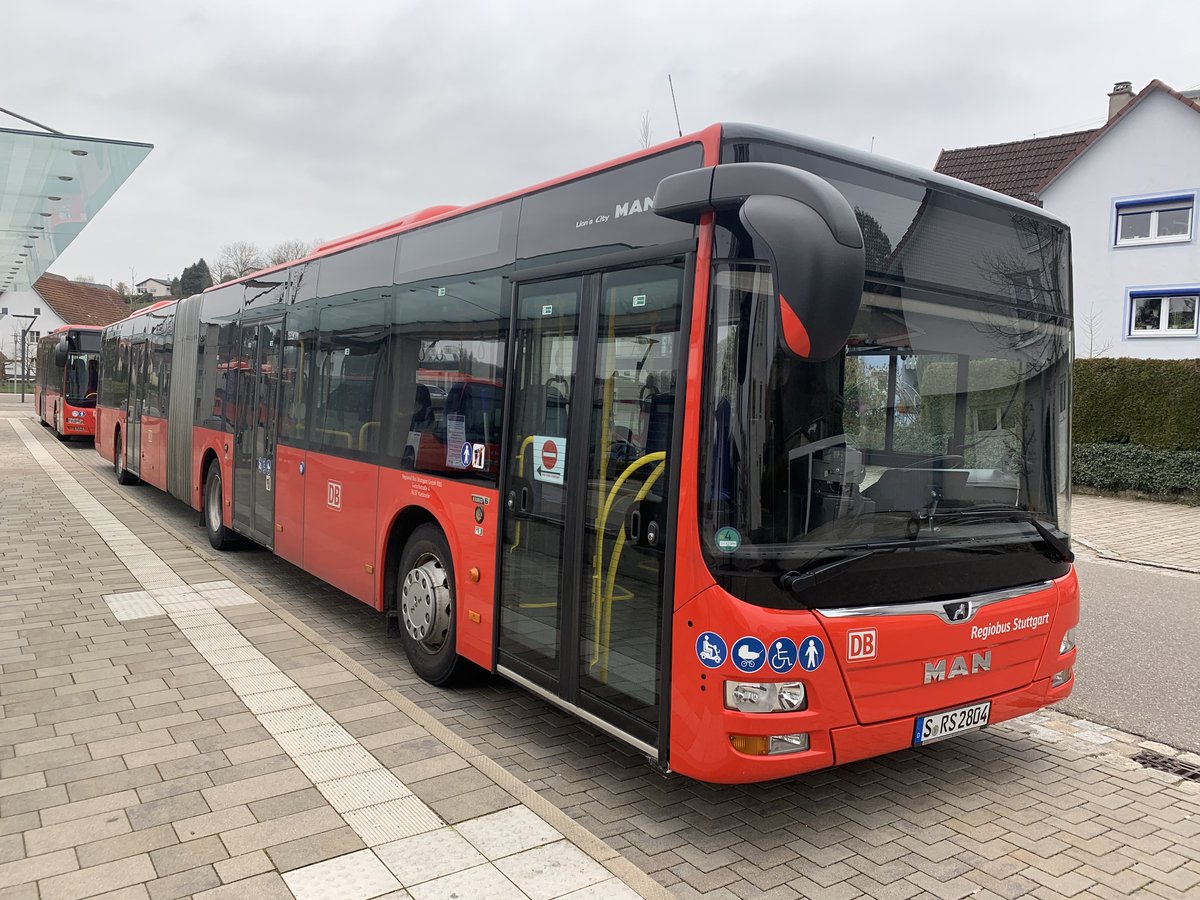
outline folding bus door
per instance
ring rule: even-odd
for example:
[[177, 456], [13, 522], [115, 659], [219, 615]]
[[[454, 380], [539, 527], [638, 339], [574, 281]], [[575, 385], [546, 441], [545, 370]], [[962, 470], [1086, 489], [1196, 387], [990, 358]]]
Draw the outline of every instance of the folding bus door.
[[512, 375], [509, 380], [508, 461], [502, 506], [505, 519], [500, 556], [500, 669], [654, 756], [659, 742], [664, 634], [672, 540], [668, 496], [684, 276], [683, 262], [673, 261], [520, 285], [516, 289]]
[[283, 322], [276, 320], [243, 323], [240, 328], [234, 411], [233, 496], [233, 522], [236, 530], [271, 548], [274, 540], [274, 487], [276, 418]]

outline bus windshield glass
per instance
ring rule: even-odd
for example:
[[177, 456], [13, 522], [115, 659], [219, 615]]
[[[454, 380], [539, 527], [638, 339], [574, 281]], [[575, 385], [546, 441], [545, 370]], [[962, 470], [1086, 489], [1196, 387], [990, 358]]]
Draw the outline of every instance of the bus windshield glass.
[[[1070, 301], [1028, 302], [1018, 289], [1007, 296], [868, 279], [855, 326], [842, 354], [827, 362], [807, 362], [781, 349], [770, 306], [778, 303], [770, 272], [747, 246], [751, 239], [728, 221], [724, 259], [714, 264], [701, 460], [701, 539], [710, 568], [726, 588], [748, 601], [770, 605], [851, 606], [969, 594], [1052, 578], [1067, 571], [1029, 518], [1063, 536], [1069, 531], [1068, 450], [1071, 345], [1068, 319], [1054, 308]], [[1064, 239], [1061, 231], [1042, 224], [1021, 261], [1035, 285], [1057, 282]], [[973, 264], [989, 258], [986, 247], [946, 249]], [[953, 261], [928, 260], [926, 270], [953, 269]], [[1004, 253], [997, 253], [994, 266], [1010, 265]]]
[[65, 390], [67, 402], [75, 406], [84, 407], [95, 404], [99, 379], [99, 353], [70, 353], [66, 364], [65, 381]]

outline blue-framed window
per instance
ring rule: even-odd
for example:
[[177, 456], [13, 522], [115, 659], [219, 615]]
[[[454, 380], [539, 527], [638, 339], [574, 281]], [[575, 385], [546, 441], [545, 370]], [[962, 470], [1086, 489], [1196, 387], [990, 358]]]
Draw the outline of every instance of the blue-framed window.
[[1128, 295], [1127, 336], [1131, 338], [1182, 337], [1195, 337], [1198, 333], [1198, 308], [1200, 304], [1200, 286], [1165, 290], [1131, 290]]
[[1114, 246], [1131, 246], [1167, 243], [1186, 242], [1192, 240], [1195, 212], [1195, 193], [1142, 198], [1115, 201]]

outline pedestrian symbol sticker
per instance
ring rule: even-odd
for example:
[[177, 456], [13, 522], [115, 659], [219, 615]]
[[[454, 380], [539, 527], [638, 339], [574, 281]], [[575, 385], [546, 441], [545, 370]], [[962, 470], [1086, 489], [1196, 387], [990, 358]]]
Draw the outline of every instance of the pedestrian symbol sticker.
[[753, 637], [742, 637], [734, 645], [732, 651], [733, 660], [738, 669], [744, 672], [756, 672], [765, 664], [766, 649], [762, 641]]
[[773, 672], [779, 674], [784, 674], [792, 670], [798, 661], [798, 651], [795, 642], [788, 638], [783, 637], [775, 639], [772, 643], [768, 658], [768, 663]]
[[823, 643], [818, 637], [810, 636], [801, 641], [800, 656], [800, 664], [804, 670], [811, 672], [819, 668], [823, 661], [825, 650]]
[[718, 668], [725, 660], [727, 653], [727, 648], [723, 639], [715, 633], [705, 631], [697, 638], [696, 651], [699, 661], [708, 668]]
[[460, 454], [462, 468], [467, 468], [471, 467], [473, 456], [473, 447], [471, 443], [465, 442], [461, 445]]

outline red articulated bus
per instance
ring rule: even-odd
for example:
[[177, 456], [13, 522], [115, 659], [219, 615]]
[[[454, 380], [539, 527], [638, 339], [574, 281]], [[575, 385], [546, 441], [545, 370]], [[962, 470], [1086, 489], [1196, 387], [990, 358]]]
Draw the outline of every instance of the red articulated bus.
[[102, 326], [66, 325], [42, 337], [37, 346], [37, 377], [34, 390], [34, 403], [42, 424], [50, 427], [61, 441], [77, 436], [91, 438], [95, 436], [95, 415], [99, 378], [99, 356]]
[[1069, 542], [1071, 301], [1068, 228], [1043, 210], [927, 171], [770, 129], [729, 123], [469, 208], [437, 207], [320, 247], [309, 256], [140, 314], [105, 330], [98, 446], [123, 481], [137, 475], [198, 509], [215, 548], [241, 534], [381, 611], [420, 677], [447, 685], [473, 664], [508, 678], [644, 752], [657, 766], [713, 782], [779, 778], [938, 740], [1016, 717], [1066, 697], [1072, 689], [1079, 596]]

